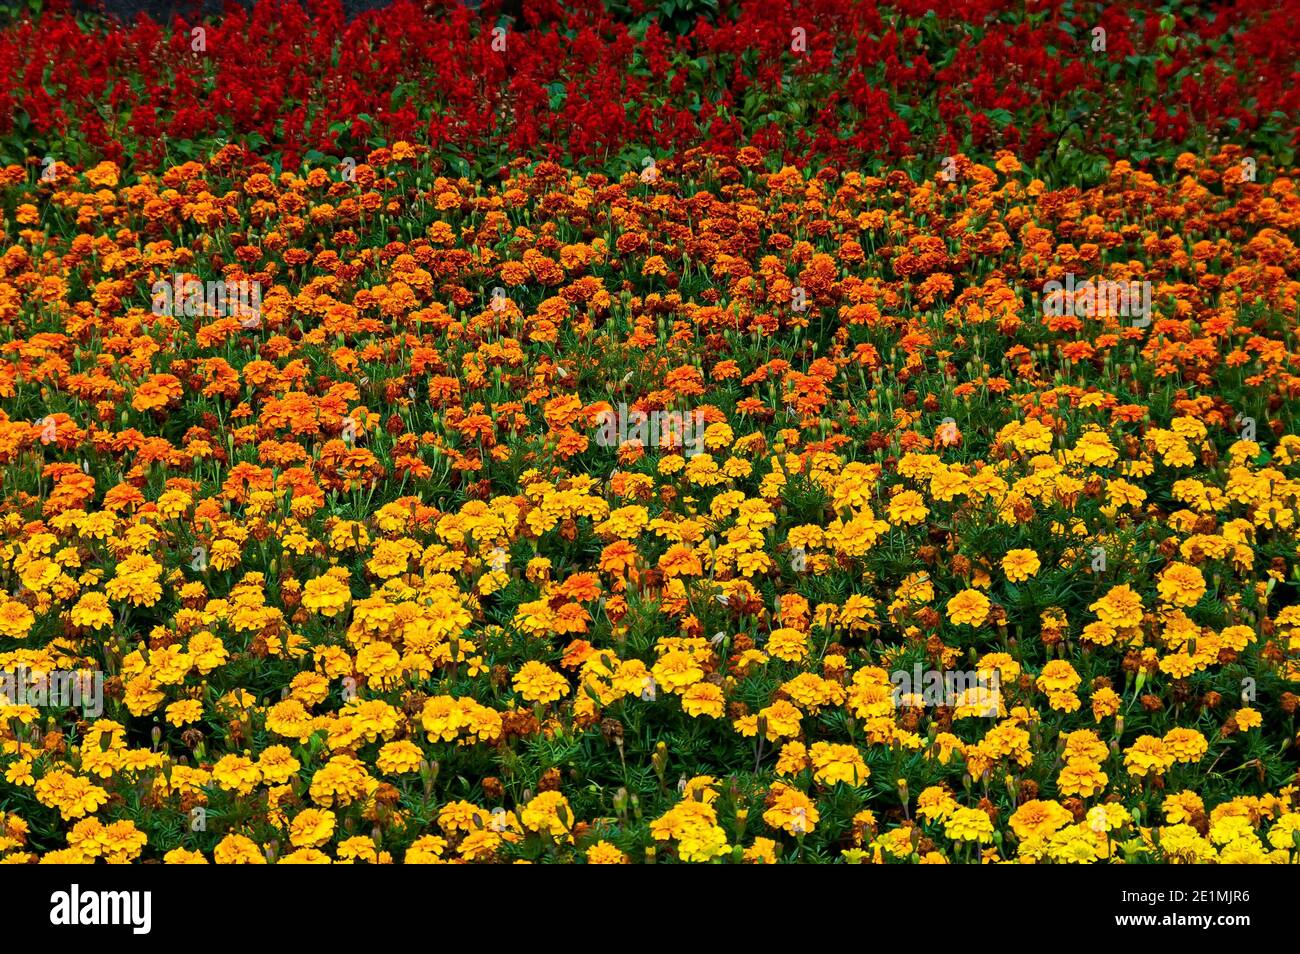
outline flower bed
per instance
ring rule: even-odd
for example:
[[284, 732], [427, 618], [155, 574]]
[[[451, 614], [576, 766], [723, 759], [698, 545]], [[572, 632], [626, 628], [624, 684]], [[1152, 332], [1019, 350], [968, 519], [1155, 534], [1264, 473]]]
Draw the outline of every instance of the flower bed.
[[1293, 160], [1300, 101], [1296, 4], [1244, 0], [1189, 14], [1161, 8], [1049, 2], [1026, 15], [1023, 4], [989, 1], [951, 5], [939, 16], [924, 1], [894, 4], [756, 0], [678, 37], [665, 32], [653, 18], [617, 21], [599, 3], [527, 3], [518, 22], [448, 4], [428, 4], [436, 16], [403, 1], [348, 21], [338, 0], [309, 7], [263, 2], [207, 24], [87, 24], [54, 8], [34, 21], [18, 20], [0, 31], [0, 74], [11, 79], [0, 93], [0, 157], [48, 156], [86, 168], [101, 158], [144, 169], [207, 156], [225, 140], [279, 156], [285, 169], [328, 156], [358, 160], [372, 148], [402, 139], [430, 143], [447, 171], [488, 176], [518, 157], [546, 158], [594, 170], [696, 145], [729, 152], [748, 144], [786, 160], [883, 171], [913, 155], [931, 167], [956, 152], [985, 156], [1004, 146], [1035, 162], [1054, 185], [1099, 180], [1114, 157], [1143, 165], [1178, 145], [1213, 153], [1224, 140], [1283, 167]]
[[1295, 338], [1300, 204], [1291, 173], [1229, 147], [1205, 159], [1179, 154], [1158, 178], [1119, 160], [1095, 188], [1053, 190], [1008, 152], [979, 163], [962, 156], [926, 179], [821, 166], [772, 168], [754, 146], [587, 171], [521, 161], [499, 178], [444, 177], [430, 149], [400, 141], [340, 166], [286, 173], [239, 147], [127, 180], [112, 162], [0, 171], [7, 249], [0, 258], [0, 459], [5, 473], [0, 669], [87, 674], [77, 707], [10, 706], [0, 727], [0, 861], [463, 861], [1296, 861], [1296, 689], [1300, 674], [1295, 515], [1300, 486]]

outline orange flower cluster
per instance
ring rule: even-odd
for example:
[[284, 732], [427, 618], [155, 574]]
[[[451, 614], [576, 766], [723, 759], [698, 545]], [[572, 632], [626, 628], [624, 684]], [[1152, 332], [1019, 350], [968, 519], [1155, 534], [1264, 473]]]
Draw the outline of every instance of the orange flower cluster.
[[[447, 177], [420, 146], [397, 142], [354, 169], [278, 173], [237, 147], [126, 183], [115, 167], [2, 170], [0, 501], [0, 861], [355, 862], [842, 860], [852, 862], [1296, 861], [1300, 836], [1294, 721], [1300, 672], [1298, 353], [1300, 195], [1283, 171], [1242, 182], [1237, 153], [1179, 158], [1163, 181], [1118, 162], [1100, 188], [1052, 190], [1007, 153], [989, 167], [958, 157], [952, 177], [764, 168], [757, 149], [729, 164], [701, 152], [615, 177], [518, 162], [495, 183]], [[152, 294], [160, 281], [198, 296]]]

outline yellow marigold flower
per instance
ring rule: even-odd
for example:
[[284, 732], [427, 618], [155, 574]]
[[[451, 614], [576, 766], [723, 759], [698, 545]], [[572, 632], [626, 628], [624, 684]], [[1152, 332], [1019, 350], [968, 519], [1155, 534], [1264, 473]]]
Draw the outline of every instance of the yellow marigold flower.
[[864, 784], [870, 776], [870, 771], [857, 748], [853, 745], [819, 742], [813, 744], [808, 754], [814, 771], [814, 779], [822, 784], [831, 785], [840, 781], [856, 786]]
[[1156, 736], [1142, 735], [1125, 751], [1124, 762], [1129, 774], [1134, 776], [1161, 775], [1174, 764], [1174, 758], [1166, 749], [1162, 740]]
[[462, 800], [447, 802], [440, 810], [438, 816], [438, 826], [450, 836], [460, 833], [468, 833], [486, 824], [489, 813], [473, 803]]
[[1093, 730], [1081, 729], [1069, 733], [1065, 736], [1063, 754], [1066, 760], [1079, 759], [1100, 763], [1109, 756], [1109, 749]]
[[844, 689], [834, 680], [821, 677], [812, 672], [804, 672], [783, 684], [781, 689], [794, 703], [810, 713], [816, 713], [828, 705], [839, 705], [847, 698]]
[[16, 600], [6, 599], [0, 605], [0, 633], [13, 639], [25, 639], [35, 623], [36, 617], [26, 605]]
[[752, 846], [744, 850], [743, 858], [746, 863], [753, 864], [777, 864], [777, 843], [771, 839], [759, 837], [754, 839]]
[[727, 842], [725, 831], [716, 825], [698, 825], [685, 830], [678, 839], [678, 853], [683, 861], [695, 863], [706, 863], [729, 852], [730, 848]]
[[501, 713], [490, 707], [484, 706], [467, 696], [459, 701], [467, 737], [483, 742], [496, 741], [501, 735], [503, 722]]
[[166, 708], [165, 712], [168, 723], [178, 727], [195, 723], [201, 720], [203, 716], [203, 706], [201, 701], [196, 699], [187, 699], [173, 703]]
[[388, 774], [409, 774], [418, 771], [420, 763], [423, 758], [423, 753], [415, 744], [408, 740], [401, 740], [387, 743], [381, 747], [375, 765], [382, 771]]
[[1085, 824], [1069, 826], [1048, 836], [1047, 851], [1051, 860], [1059, 864], [1089, 864], [1095, 862], [1099, 856], [1098, 840], [1096, 834]]
[[528, 702], [545, 704], [565, 697], [571, 689], [567, 679], [541, 662], [529, 661], [522, 666], [512, 680], [512, 686]]
[[876, 854], [878, 859], [883, 851], [896, 858], [906, 858], [913, 852], [912, 837], [915, 830], [911, 825], [904, 825], [886, 832], [875, 839], [874, 844], [877, 850]]
[[807, 655], [807, 635], [799, 630], [788, 627], [783, 627], [771, 631], [768, 638], [767, 651], [770, 655], [787, 662], [799, 662]]
[[651, 833], [656, 840], [666, 841], [678, 838], [690, 828], [705, 825], [713, 825], [716, 821], [716, 811], [710, 801], [688, 798], [673, 806], [663, 815], [651, 823]]
[[820, 815], [815, 805], [809, 797], [800, 790], [778, 782], [773, 785], [771, 791], [770, 806], [763, 814], [764, 821], [772, 828], [782, 830], [794, 836], [801, 836], [812, 832], [820, 819]]
[[1081, 702], [1075, 693], [1067, 691], [1051, 691], [1047, 692], [1049, 708], [1059, 712], [1073, 712], [1081, 709]]
[[467, 722], [463, 710], [456, 699], [446, 694], [429, 698], [425, 701], [421, 714], [421, 723], [427, 734], [430, 741], [454, 741]]
[[669, 692], [678, 693], [701, 681], [705, 674], [703, 669], [693, 654], [681, 651], [671, 651], [663, 654], [655, 664], [651, 671], [657, 683]]
[[948, 600], [946, 607], [948, 620], [955, 625], [966, 624], [973, 626], [980, 626], [986, 621], [990, 608], [990, 601], [982, 593], [972, 589], [967, 589], [960, 592]]
[[1115, 642], [1117, 633], [1114, 627], [1105, 621], [1099, 620], [1088, 624], [1083, 628], [1082, 638], [1095, 646], [1110, 646]]
[[228, 658], [228, 653], [220, 639], [208, 632], [201, 632], [192, 636], [187, 647], [187, 651], [196, 667], [202, 673], [206, 675], [225, 663]]
[[340, 863], [391, 863], [391, 858], [387, 852], [379, 852], [376, 848], [372, 838], [358, 835], [340, 841], [337, 847], [336, 853]]
[[948, 816], [943, 826], [946, 836], [957, 841], [968, 841], [980, 843], [992, 842], [994, 829], [993, 824], [987, 813], [979, 809], [966, 807], [959, 807]]
[[403, 673], [402, 657], [390, 643], [376, 641], [368, 644], [359, 650], [356, 657], [356, 670], [367, 678], [367, 684], [371, 689], [380, 690], [391, 688], [399, 683]]
[[924, 522], [929, 513], [921, 494], [912, 490], [904, 490], [894, 495], [888, 505], [888, 514], [890, 521], [896, 524], [913, 525]]
[[1166, 796], [1162, 804], [1162, 809], [1165, 814], [1166, 821], [1171, 824], [1179, 824], [1188, 822], [1196, 816], [1204, 813], [1204, 803], [1199, 795], [1191, 791], [1183, 791]]
[[1262, 726], [1262, 715], [1255, 709], [1248, 707], [1243, 707], [1234, 713], [1234, 718], [1239, 729], [1245, 731]]
[[163, 864], [209, 864], [207, 858], [199, 851], [182, 848], [174, 848], [163, 856]]
[[258, 760], [257, 765], [264, 783], [275, 785], [285, 784], [301, 768], [301, 764], [292, 754], [291, 750], [283, 745], [272, 745], [263, 750]]
[[942, 786], [930, 786], [923, 790], [917, 798], [917, 815], [927, 822], [944, 819], [957, 808], [958, 804], [950, 791]]
[[1256, 641], [1256, 634], [1252, 628], [1242, 625], [1233, 625], [1225, 628], [1219, 635], [1222, 644], [1235, 652], [1242, 652], [1251, 644]]
[[1175, 653], [1161, 658], [1159, 668], [1163, 672], [1179, 679], [1188, 677], [1198, 671], [1201, 667], [1195, 658], [1185, 653]]
[[776, 771], [778, 775], [788, 776], [797, 774], [810, 766], [807, 749], [803, 742], [791, 741], [782, 746], [776, 766]]
[[1045, 665], [1041, 673], [1036, 680], [1036, 685], [1040, 691], [1047, 693], [1071, 693], [1081, 684], [1081, 678], [1070, 663], [1064, 660], [1053, 660]]
[[1117, 714], [1122, 703], [1121, 697], [1111, 688], [1105, 687], [1094, 692], [1091, 701], [1091, 705], [1094, 721], [1099, 723], [1105, 718], [1112, 717]]
[[434, 835], [425, 835], [416, 839], [406, 851], [404, 858], [405, 864], [432, 864], [441, 862], [446, 851], [447, 843], [445, 839]]
[[1212, 819], [1209, 831], [1210, 840], [1214, 843], [1220, 845], [1226, 845], [1244, 839], [1258, 843], [1252, 821], [1248, 816], [1238, 815], [1222, 815]]
[[573, 813], [565, 796], [554, 790], [540, 793], [525, 805], [521, 813], [521, 819], [524, 827], [532, 831], [548, 833], [551, 837], [559, 841], [572, 841], [571, 830], [575, 820]]
[[68, 831], [67, 836], [69, 847], [76, 849], [88, 858], [99, 858], [103, 853], [103, 847], [101, 839], [105, 829], [103, 823], [98, 819], [91, 817], [80, 820]]
[[338, 616], [344, 609], [352, 597], [345, 581], [332, 574], [327, 574], [307, 581], [303, 590], [302, 603], [308, 609], [328, 617]]
[[1208, 750], [1208, 743], [1204, 736], [1198, 730], [1182, 727], [1177, 727], [1167, 732], [1162, 741], [1167, 752], [1177, 762], [1190, 763], [1199, 761]]
[[296, 847], [317, 847], [329, 841], [335, 831], [335, 815], [331, 811], [307, 808], [297, 814], [290, 825], [290, 841]]
[[1188, 863], [1207, 863], [1217, 860], [1217, 854], [1212, 844], [1200, 835], [1196, 829], [1186, 823], [1160, 827], [1159, 834], [1159, 850], [1162, 855], [1170, 860]]
[[230, 754], [221, 758], [212, 769], [213, 780], [223, 789], [243, 795], [249, 795], [261, 780], [261, 772], [255, 763], [246, 756]]
[[1162, 600], [1177, 606], [1187, 607], [1194, 606], [1206, 592], [1205, 580], [1200, 570], [1188, 564], [1175, 561], [1160, 574], [1157, 589]]
[[1096, 613], [1100, 619], [1115, 628], [1123, 628], [1136, 626], [1142, 622], [1143, 608], [1141, 597], [1127, 584], [1121, 584], [1111, 588], [1104, 597], [1090, 605], [1089, 609]]
[[132, 555], [116, 565], [114, 578], [106, 584], [105, 591], [110, 599], [128, 602], [135, 606], [152, 606], [162, 597], [162, 588], [159, 582], [163, 568], [147, 555]]
[[128, 709], [132, 715], [139, 717], [154, 711], [162, 702], [165, 698], [165, 694], [159, 689], [159, 685], [154, 678], [147, 674], [141, 674], [127, 681], [124, 700]]
[[[767, 740], [775, 742], [783, 738], [791, 738], [800, 734], [802, 714], [791, 702], [782, 699], [761, 710], [757, 717], [750, 717], [754, 724], [754, 731], [760, 731], [766, 726], [765, 736]], [[754, 732], [745, 732], [747, 736]]]
[[113, 625], [113, 614], [109, 606], [108, 599], [105, 594], [98, 592], [89, 592], [82, 595], [71, 611], [71, 619], [74, 625], [98, 630]]
[[619, 693], [638, 697], [648, 700], [654, 700], [654, 680], [644, 663], [639, 658], [620, 662], [616, 673], [612, 681], [614, 687]]
[[724, 706], [725, 698], [721, 688], [711, 683], [704, 682], [693, 685], [684, 692], [681, 697], [683, 710], [692, 717], [708, 716], [712, 718], [721, 718], [724, 714]]
[[1061, 828], [1073, 821], [1074, 816], [1057, 802], [1053, 800], [1032, 799], [1021, 804], [1011, 816], [1009, 823], [1018, 838], [1025, 840], [1031, 838], [1046, 838]]
[[83, 817], [96, 811], [108, 801], [108, 792], [79, 776], [60, 770], [56, 770], [47, 773], [34, 783], [33, 791], [39, 803], [58, 810], [65, 821]]
[[629, 864], [630, 860], [627, 855], [612, 844], [604, 840], [599, 840], [587, 850], [586, 860], [588, 864]]
[[363, 763], [351, 755], [335, 755], [313, 776], [309, 792], [312, 799], [318, 804], [327, 806], [351, 804], [369, 797], [377, 786], [376, 782], [370, 777]]
[[213, 852], [213, 859], [215, 863], [220, 865], [239, 864], [268, 864], [267, 858], [253, 841], [246, 836], [230, 833], [219, 842]]
[[1107, 775], [1096, 762], [1081, 758], [1068, 759], [1058, 775], [1057, 783], [1058, 791], [1063, 796], [1075, 795], [1085, 798], [1093, 796], [1105, 786], [1109, 779]]
[[1300, 832], [1300, 813], [1291, 812], [1277, 819], [1267, 835], [1268, 843], [1276, 849], [1288, 851], [1294, 850], [1296, 837]]
[[1028, 579], [1037, 573], [1041, 565], [1040, 560], [1036, 552], [1031, 549], [1016, 549], [1008, 552], [1001, 562], [1002, 569], [1010, 582], [1021, 582]]
[[476, 828], [460, 840], [460, 844], [455, 848], [460, 852], [460, 857], [470, 862], [490, 862], [498, 851], [507, 841], [503, 834], [488, 828]]

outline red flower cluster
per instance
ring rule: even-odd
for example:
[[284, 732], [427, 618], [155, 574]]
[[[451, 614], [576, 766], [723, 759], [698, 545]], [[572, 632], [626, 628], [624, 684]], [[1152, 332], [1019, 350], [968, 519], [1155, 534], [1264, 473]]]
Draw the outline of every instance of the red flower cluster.
[[701, 20], [683, 37], [650, 25], [621, 23], [595, 0], [526, 2], [520, 20], [499, 17], [497, 2], [476, 13], [454, 3], [396, 4], [347, 20], [339, 0], [299, 4], [264, 0], [249, 11], [233, 6], [218, 23], [161, 25], [144, 18], [129, 26], [109, 22], [88, 28], [58, 4], [35, 19], [18, 19], [0, 31], [0, 144], [26, 154], [60, 149], [77, 163], [103, 158], [154, 166], [166, 155], [195, 158], [220, 137], [271, 146], [294, 165], [309, 153], [358, 154], [377, 144], [412, 138], [486, 168], [522, 156], [551, 158], [589, 167], [628, 149], [630, 157], [702, 143], [724, 150], [745, 142], [792, 159], [816, 156], [835, 163], [1011, 148], [1030, 159], [1068, 144], [1141, 162], [1150, 143], [1200, 144], [1217, 134], [1273, 154], [1295, 145], [1300, 104], [1298, 0], [1248, 0], [1200, 7], [1182, 17], [1136, 6], [1045, 2], [1030, 10], [1006, 0], [974, 0], [934, 14], [926, 1], [755, 0], [740, 5], [734, 19]]

